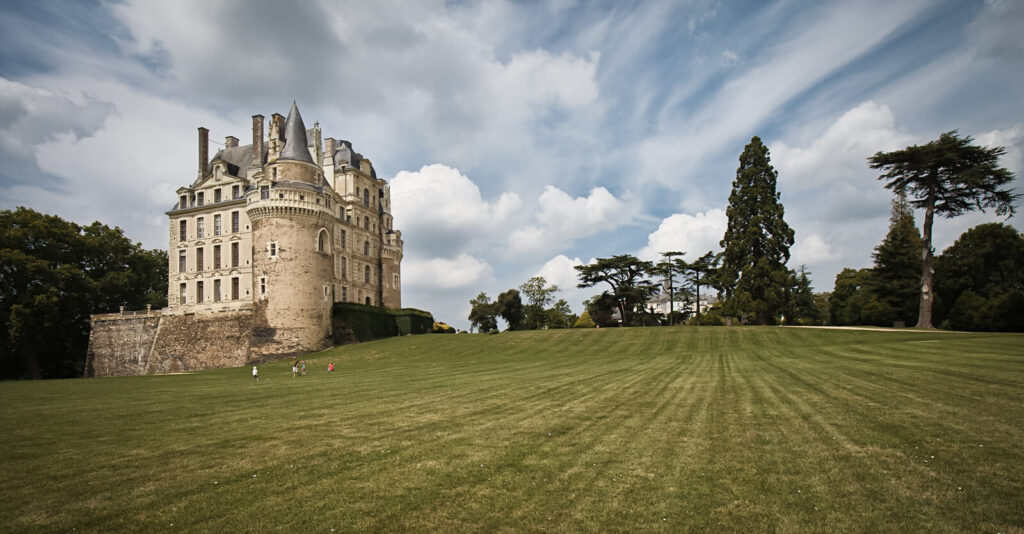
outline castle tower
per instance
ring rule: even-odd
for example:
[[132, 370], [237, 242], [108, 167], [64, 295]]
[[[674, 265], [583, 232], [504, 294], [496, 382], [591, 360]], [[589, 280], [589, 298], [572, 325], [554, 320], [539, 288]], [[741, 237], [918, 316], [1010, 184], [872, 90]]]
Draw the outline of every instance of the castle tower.
[[[331, 345], [331, 314], [333, 299], [332, 212], [330, 208], [330, 190], [326, 188], [322, 170], [311, 155], [303, 122], [297, 106], [294, 102], [280, 134], [284, 142], [277, 157], [268, 161], [263, 173], [247, 197], [247, 213], [252, 224], [253, 262], [252, 276], [256, 321], [265, 338], [261, 351], [275, 354], [322, 349]], [[271, 143], [274, 143], [273, 130], [281, 131], [280, 124], [272, 127]]]

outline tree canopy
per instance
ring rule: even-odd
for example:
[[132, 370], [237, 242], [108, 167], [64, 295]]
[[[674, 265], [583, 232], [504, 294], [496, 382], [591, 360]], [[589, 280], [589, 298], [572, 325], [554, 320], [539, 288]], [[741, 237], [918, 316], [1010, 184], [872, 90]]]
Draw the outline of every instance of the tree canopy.
[[726, 213], [728, 218], [727, 230], [720, 244], [724, 248], [719, 276], [726, 298], [724, 305], [727, 313], [751, 319], [758, 324], [773, 324], [783, 307], [789, 272], [785, 265], [790, 256], [789, 249], [794, 243], [794, 232], [784, 220], [784, 210], [780, 200], [780, 194], [776, 191], [777, 173], [771, 164], [768, 149], [756, 135], [741, 154]]
[[471, 328], [477, 328], [480, 333], [486, 333], [497, 329], [497, 324], [496, 317], [498, 313], [498, 307], [496, 303], [492, 303], [490, 299], [485, 292], [480, 292], [475, 298], [470, 300], [471, 310], [467, 318], [471, 323]]
[[917, 327], [931, 329], [934, 298], [932, 254], [932, 227], [935, 214], [949, 218], [958, 216], [969, 211], [994, 208], [997, 215], [1013, 216], [1014, 210], [1013, 202], [1018, 196], [1004, 186], [1015, 178], [1012, 172], [998, 166], [998, 160], [1005, 152], [1005, 147], [985, 147], [972, 144], [974, 140], [970, 135], [962, 137], [954, 130], [941, 134], [939, 138], [924, 145], [915, 145], [891, 152], [878, 152], [868, 159], [871, 168], [885, 170], [878, 178], [885, 181], [885, 187], [900, 195], [906, 194], [913, 207], [926, 210], [922, 230], [922, 265], [920, 299]]
[[0, 360], [0, 378], [47, 378], [83, 376], [88, 342], [90, 313], [117, 312], [120, 306], [135, 310], [144, 308], [148, 304], [157, 309], [166, 305], [168, 256], [161, 250], [143, 250], [140, 244], [131, 242], [119, 228], [111, 228], [98, 222], [84, 227], [52, 215], [46, 215], [27, 208], [0, 211]]
[[[643, 310], [648, 297], [656, 290], [656, 285], [645, 278], [653, 269], [652, 262], [640, 260], [632, 255], [625, 254], [606, 258], [599, 258], [592, 264], [574, 266], [579, 274], [580, 282], [577, 287], [581, 288], [592, 287], [601, 283], [607, 283], [612, 289], [611, 298], [614, 298], [624, 325], [631, 324], [633, 310]], [[592, 311], [592, 317], [597, 318]]]

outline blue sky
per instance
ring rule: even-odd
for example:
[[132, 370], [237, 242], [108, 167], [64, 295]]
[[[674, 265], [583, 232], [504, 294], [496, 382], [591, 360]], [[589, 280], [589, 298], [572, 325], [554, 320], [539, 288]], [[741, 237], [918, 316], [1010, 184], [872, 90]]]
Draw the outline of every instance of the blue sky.
[[[683, 250], [691, 259], [716, 248], [725, 227], [724, 211], [741, 148], [756, 134], [770, 147], [788, 223], [797, 231], [791, 267], [808, 266], [816, 291], [831, 290], [835, 274], [844, 267], [865, 267], [886, 231], [890, 196], [864, 161], [872, 153], [928, 141], [954, 128], [984, 144], [1007, 146], [1002, 164], [1019, 175], [1024, 168], [1024, 40], [1024, 2], [999, 1], [799, 2], [330, 2], [4, 2], [0, 11], [0, 193], [0, 208], [23, 205], [85, 223], [97, 220], [117, 226], [149, 248], [167, 248], [166, 210], [175, 200], [174, 190], [194, 180], [197, 126], [206, 126], [216, 142], [230, 135], [248, 139], [252, 114], [286, 113], [294, 98], [308, 124], [318, 120], [326, 137], [349, 139], [391, 183], [395, 224], [405, 237], [403, 304], [432, 311], [437, 318], [465, 328], [470, 299], [483, 290], [493, 297], [539, 273], [558, 285], [574, 309], [595, 290], [576, 290], [572, 265], [624, 252], [652, 259], [660, 250]], [[940, 251], [971, 225], [1000, 220], [989, 212], [936, 222], [935, 247]], [[1020, 230], [1022, 214], [1008, 221]]]

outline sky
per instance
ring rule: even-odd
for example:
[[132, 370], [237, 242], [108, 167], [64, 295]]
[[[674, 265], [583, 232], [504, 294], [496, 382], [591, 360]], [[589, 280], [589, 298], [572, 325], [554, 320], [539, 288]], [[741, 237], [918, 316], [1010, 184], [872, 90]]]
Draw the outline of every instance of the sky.
[[[664, 250], [684, 251], [688, 260], [719, 249], [732, 182], [743, 147], [756, 135], [769, 147], [786, 220], [796, 232], [789, 267], [807, 266], [815, 291], [830, 291], [839, 270], [871, 266], [871, 253], [887, 232], [891, 195], [865, 160], [874, 153], [927, 142], [954, 128], [987, 146], [1006, 146], [1001, 164], [1020, 176], [1024, 168], [1024, 2], [1007, 0], [791, 1], [528, 1], [224, 1], [25, 2], [1, 0], [0, 16], [0, 209], [23, 206], [85, 224], [97, 220], [120, 229], [147, 248], [168, 248], [168, 218], [177, 190], [195, 180], [197, 127], [209, 127], [212, 152], [226, 136], [251, 139], [251, 115], [286, 114], [294, 99], [307, 125], [319, 121], [325, 137], [348, 139], [391, 185], [394, 225], [404, 233], [402, 305], [431, 311], [436, 319], [467, 329], [470, 300], [482, 291], [493, 297], [540, 274], [574, 307], [606, 288], [578, 289], [573, 266], [622, 253], [656, 260]], [[967, 229], [983, 222], [1006, 222], [1021, 231], [1024, 212], [1006, 221], [990, 211], [935, 222], [934, 246], [939, 253]]]

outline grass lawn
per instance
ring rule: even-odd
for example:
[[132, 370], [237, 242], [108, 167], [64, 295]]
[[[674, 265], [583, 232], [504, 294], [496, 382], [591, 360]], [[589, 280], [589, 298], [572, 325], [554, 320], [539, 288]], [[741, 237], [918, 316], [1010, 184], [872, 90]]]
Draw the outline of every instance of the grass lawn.
[[886, 332], [746, 327], [684, 327], [522, 332], [493, 335], [422, 335], [341, 347], [307, 357], [309, 376], [292, 378], [289, 361], [262, 366], [257, 384], [248, 367], [183, 375], [0, 383], [0, 530], [18, 532], [271, 532], [419, 531], [678, 532], [1021, 532], [1024, 527], [1024, 335]]

